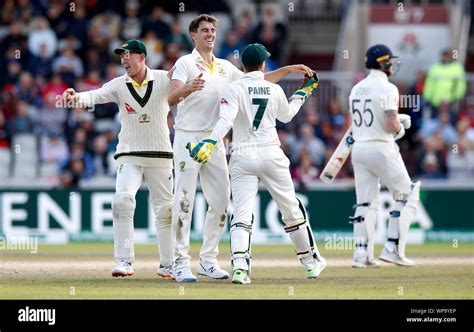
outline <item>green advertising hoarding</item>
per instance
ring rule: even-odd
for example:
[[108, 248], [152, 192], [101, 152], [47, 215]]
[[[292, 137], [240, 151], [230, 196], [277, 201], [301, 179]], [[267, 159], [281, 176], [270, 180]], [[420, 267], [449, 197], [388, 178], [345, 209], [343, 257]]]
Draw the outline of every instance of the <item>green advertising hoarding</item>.
[[[112, 217], [111, 204], [114, 194], [112, 190], [87, 190], [73, 191], [51, 190], [2, 190], [0, 194], [0, 231], [3, 236], [28, 235], [39, 236], [41, 241], [52, 243], [62, 243], [70, 241], [112, 241]], [[455, 238], [465, 241], [474, 241], [474, 189], [459, 189], [451, 190], [429, 189], [421, 191], [420, 204], [412, 226], [410, 243], [419, 243], [425, 240], [450, 241]], [[346, 189], [301, 191], [296, 194], [306, 207], [312, 227], [317, 238], [332, 236], [351, 236], [352, 229], [347, 219], [354, 213], [352, 207], [356, 198], [352, 187]], [[255, 217], [253, 235], [254, 243], [289, 242], [283, 230], [283, 223], [275, 203], [267, 191], [259, 191], [253, 213]], [[154, 217], [147, 190], [140, 190], [137, 195], [135, 218], [135, 232], [136, 242], [146, 243], [155, 241]], [[385, 238], [388, 213], [392, 208], [393, 201], [388, 192], [382, 190], [379, 201], [377, 237], [379, 243]], [[202, 239], [202, 228], [207, 205], [200, 191], [196, 196], [196, 201], [193, 213], [192, 240]], [[229, 216], [233, 209], [232, 204], [229, 208]], [[228, 238], [227, 229], [223, 239]]]

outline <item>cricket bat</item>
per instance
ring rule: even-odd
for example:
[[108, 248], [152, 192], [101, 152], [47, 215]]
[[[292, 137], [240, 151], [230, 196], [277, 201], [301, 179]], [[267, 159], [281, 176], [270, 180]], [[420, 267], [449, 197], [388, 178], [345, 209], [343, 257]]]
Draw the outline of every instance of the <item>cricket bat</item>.
[[353, 145], [354, 141], [352, 135], [351, 126], [346, 132], [344, 136], [338, 145], [336, 149], [328, 162], [320, 175], [320, 178], [324, 183], [329, 184], [333, 182], [342, 167], [347, 159], [352, 150]]

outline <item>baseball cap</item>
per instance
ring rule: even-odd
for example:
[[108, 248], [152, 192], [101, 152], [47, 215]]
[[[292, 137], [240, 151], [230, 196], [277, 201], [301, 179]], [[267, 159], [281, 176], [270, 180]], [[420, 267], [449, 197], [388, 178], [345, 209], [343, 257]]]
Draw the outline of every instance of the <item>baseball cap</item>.
[[393, 58], [398, 58], [398, 56], [394, 56], [391, 51], [388, 47], [382, 44], [378, 44], [373, 46], [372, 46], [367, 50], [365, 60], [365, 64], [366, 68], [371, 69], [380, 69], [380, 62], [387, 61]]
[[129, 40], [124, 44], [120, 47], [115, 49], [114, 52], [115, 54], [120, 55], [124, 52], [127, 51], [131, 53], [142, 53], [146, 56], [147, 55], [147, 51], [145, 45], [142, 41], [135, 39], [131, 39], [133, 40]]
[[255, 44], [250, 44], [244, 47], [241, 54], [241, 61], [243, 65], [247, 67], [250, 66], [254, 66], [258, 65], [262, 63], [272, 55], [268, 51], [262, 44], [254, 43]]

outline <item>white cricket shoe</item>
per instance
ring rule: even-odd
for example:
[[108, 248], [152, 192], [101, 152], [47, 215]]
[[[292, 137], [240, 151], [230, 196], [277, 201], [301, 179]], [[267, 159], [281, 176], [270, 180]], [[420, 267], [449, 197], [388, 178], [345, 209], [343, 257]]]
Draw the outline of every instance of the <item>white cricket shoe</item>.
[[179, 267], [181, 268], [176, 268], [173, 272], [174, 279], [178, 282], [183, 282], [188, 283], [193, 282], [197, 282], [197, 278], [192, 273], [190, 268], [188, 267]]
[[368, 261], [367, 259], [363, 261], [358, 260], [354, 259], [352, 263], [352, 267], [357, 268], [378, 268], [380, 267], [380, 263], [374, 260], [372, 261]]
[[125, 260], [120, 260], [112, 271], [112, 276], [115, 277], [121, 277], [132, 276], [134, 273], [134, 271], [131, 263]]
[[326, 258], [320, 257], [320, 262], [316, 261], [316, 267], [306, 270], [307, 278], [310, 279], [314, 278], [318, 278], [323, 270], [326, 268], [327, 264], [327, 263], [325, 259]]
[[398, 255], [398, 251], [395, 247], [395, 250], [391, 252], [384, 246], [384, 248], [380, 256], [379, 257], [380, 260], [402, 266], [410, 267], [415, 265], [415, 263], [411, 260], [405, 257], [401, 257]]
[[226, 270], [221, 269], [217, 263], [211, 264], [204, 263], [200, 261], [197, 270], [198, 275], [201, 275], [209, 277], [213, 279], [227, 279], [229, 278], [229, 274]]
[[156, 274], [161, 277], [174, 280], [175, 278], [173, 274], [173, 272], [174, 266], [172, 265], [165, 267], [161, 265], [157, 268]]
[[355, 250], [352, 263], [352, 267], [357, 268], [376, 268], [380, 267], [380, 263], [375, 260], [369, 261], [368, 256], [368, 254], [366, 250]]

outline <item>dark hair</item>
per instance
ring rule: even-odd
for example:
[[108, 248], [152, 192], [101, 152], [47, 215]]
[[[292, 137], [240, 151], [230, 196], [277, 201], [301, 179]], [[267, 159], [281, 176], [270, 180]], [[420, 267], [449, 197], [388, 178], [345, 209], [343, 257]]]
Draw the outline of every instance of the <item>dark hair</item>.
[[198, 30], [199, 24], [203, 21], [209, 22], [213, 24], [215, 27], [218, 23], [218, 19], [216, 17], [206, 14], [200, 14], [200, 15], [193, 19], [190, 23], [189, 28], [189, 32], [197, 32]]
[[261, 63], [257, 65], [247, 66], [243, 66], [245, 71], [247, 72], [258, 71], [260, 66], [263, 64]]

